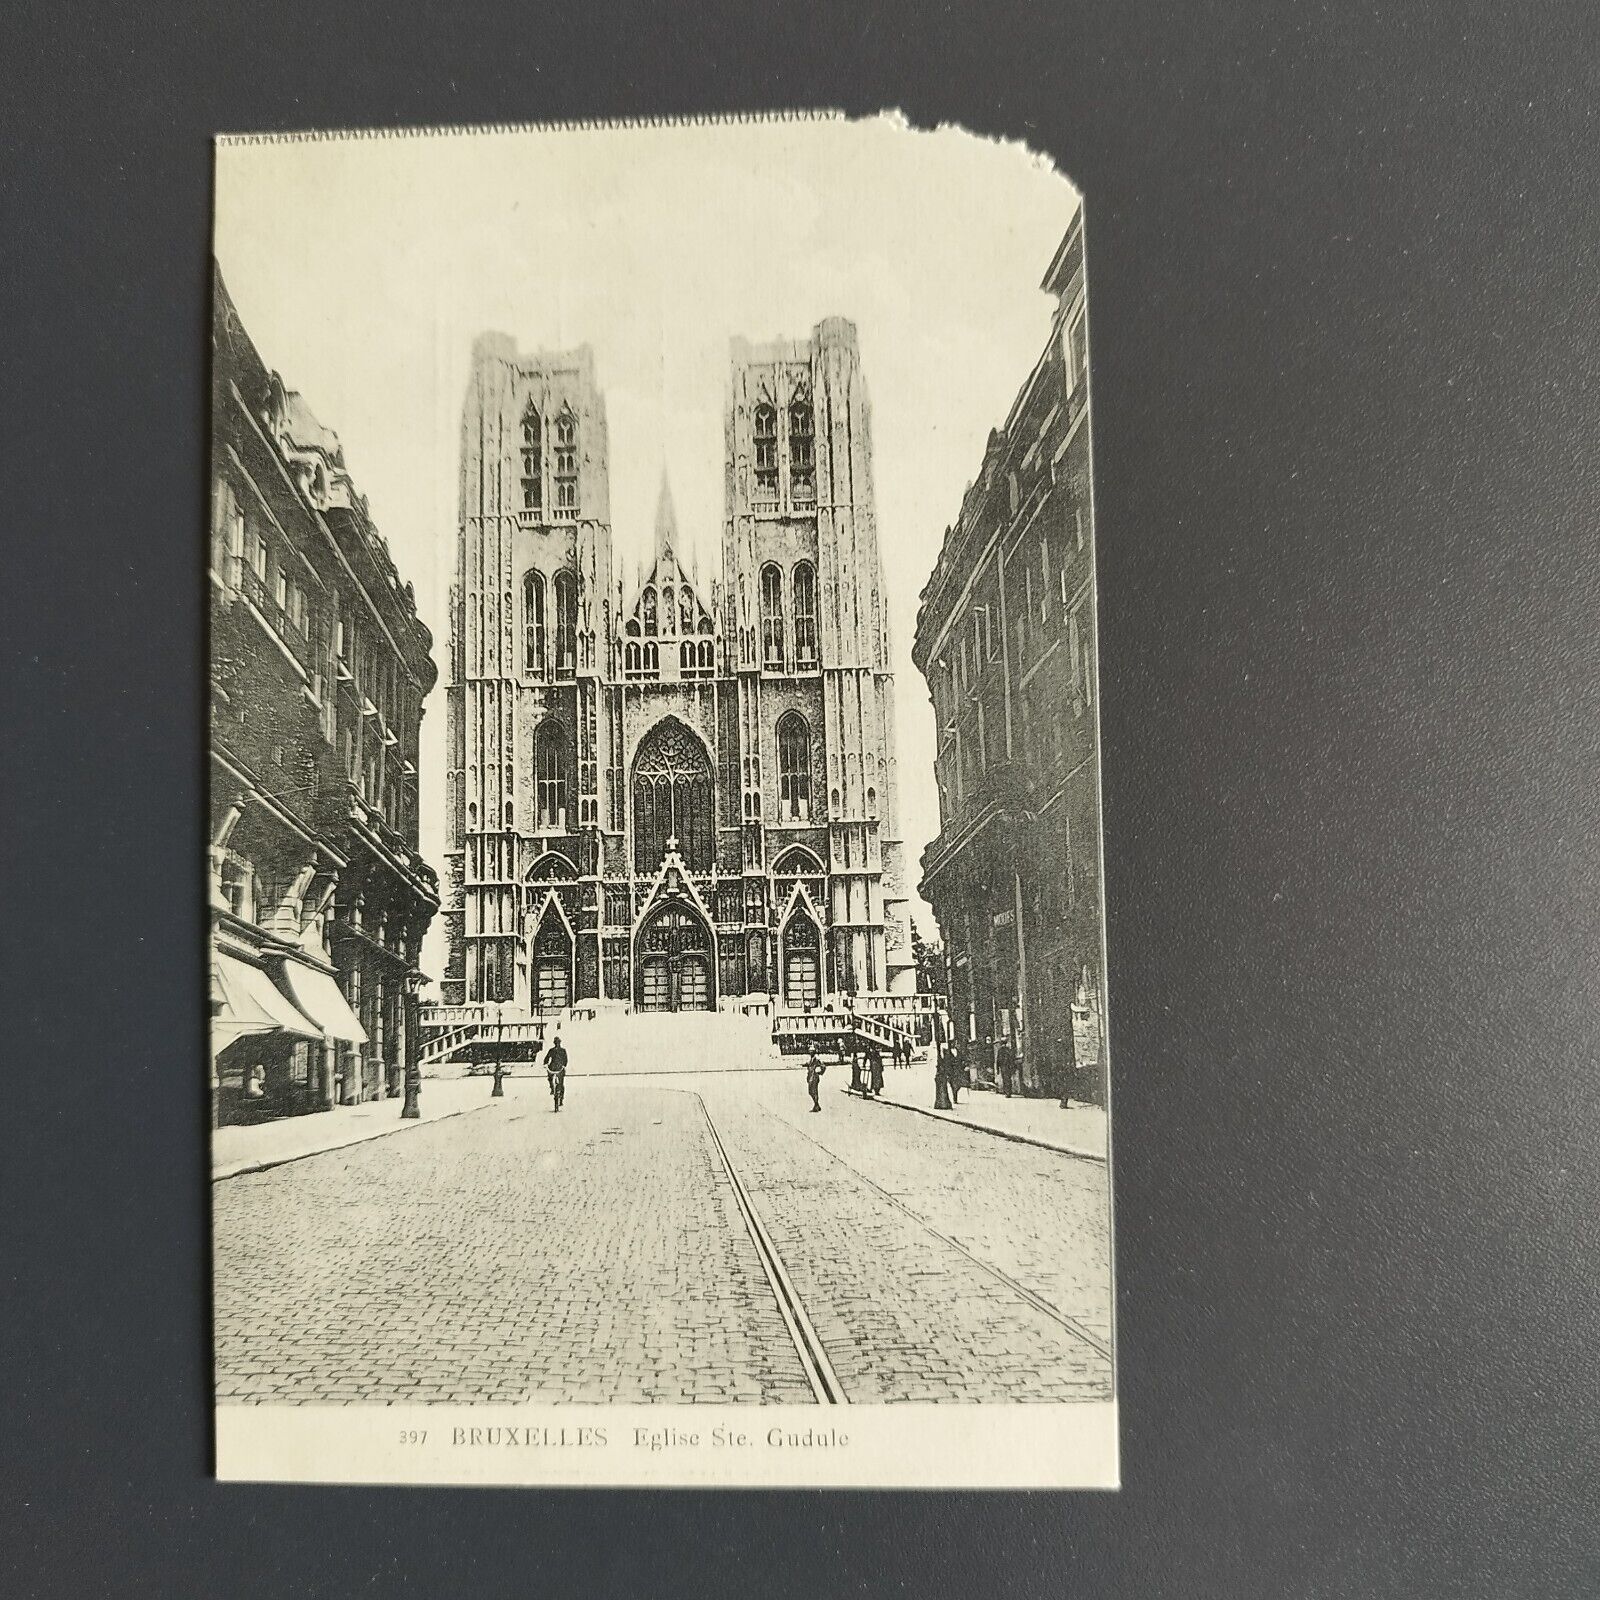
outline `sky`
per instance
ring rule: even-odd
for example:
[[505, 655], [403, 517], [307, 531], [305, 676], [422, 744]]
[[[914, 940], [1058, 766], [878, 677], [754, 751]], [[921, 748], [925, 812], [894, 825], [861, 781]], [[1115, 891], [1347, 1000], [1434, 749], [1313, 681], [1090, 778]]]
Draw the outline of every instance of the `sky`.
[[[916, 892], [920, 854], [939, 829], [931, 706], [910, 655], [919, 595], [984, 450], [1046, 342], [1053, 306], [1038, 284], [1079, 203], [1070, 181], [1030, 151], [951, 129], [921, 132], [887, 116], [612, 128], [466, 131], [218, 146], [215, 254], [244, 325], [264, 359], [342, 441], [347, 466], [433, 634], [442, 683], [426, 703], [422, 735], [420, 847], [427, 860], [443, 865], [445, 611], [454, 563], [460, 416], [474, 336], [489, 329], [511, 334], [523, 351], [591, 344], [608, 414], [613, 548], [619, 576], [650, 555], [661, 470], [669, 471], [683, 556], [707, 579], [718, 570], [723, 509], [723, 399], [731, 338], [801, 338], [829, 314], [855, 321], [872, 409], [877, 519], [893, 637], [900, 766], [900, 811], [913, 919], [931, 937], [937, 924]], [[442, 969], [442, 929], [436, 920], [422, 963], [435, 978]]]

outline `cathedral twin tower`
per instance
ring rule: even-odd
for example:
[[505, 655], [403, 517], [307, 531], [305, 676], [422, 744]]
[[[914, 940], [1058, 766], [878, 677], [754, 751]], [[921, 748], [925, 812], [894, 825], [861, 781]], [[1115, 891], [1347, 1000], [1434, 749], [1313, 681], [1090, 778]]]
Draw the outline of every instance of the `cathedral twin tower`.
[[521, 355], [505, 335], [477, 340], [463, 417], [456, 583], [452, 587], [447, 703], [446, 1004], [539, 1015], [581, 1003], [655, 1010], [733, 1009], [755, 997], [799, 1008], [847, 995], [914, 989], [915, 969], [905, 924], [888, 620], [875, 523], [869, 408], [853, 324], [829, 318], [805, 341], [756, 346], [734, 340], [725, 417], [725, 502], [721, 577], [705, 587], [679, 562], [670, 493], [663, 481], [651, 567], [630, 593], [613, 571], [606, 416], [590, 349]]

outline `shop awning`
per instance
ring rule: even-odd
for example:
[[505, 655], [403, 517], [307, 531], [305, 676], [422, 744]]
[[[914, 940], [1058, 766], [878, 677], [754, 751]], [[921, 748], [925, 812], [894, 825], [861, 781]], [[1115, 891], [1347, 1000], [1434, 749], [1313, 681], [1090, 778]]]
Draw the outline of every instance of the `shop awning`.
[[293, 960], [285, 960], [284, 971], [289, 990], [302, 1010], [317, 1023], [328, 1038], [355, 1044], [367, 1043], [368, 1037], [331, 975]]
[[218, 1003], [212, 1024], [214, 1047], [219, 1050], [243, 1035], [281, 1031], [305, 1038], [322, 1038], [322, 1030], [304, 1015], [276, 986], [266, 972], [226, 954], [215, 953], [211, 971], [212, 999]]

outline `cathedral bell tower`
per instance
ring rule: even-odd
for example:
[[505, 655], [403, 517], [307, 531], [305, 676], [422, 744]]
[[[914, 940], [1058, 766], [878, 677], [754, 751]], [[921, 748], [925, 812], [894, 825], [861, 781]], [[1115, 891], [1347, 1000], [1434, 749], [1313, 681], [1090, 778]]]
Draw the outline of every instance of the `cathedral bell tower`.
[[555, 862], [565, 878], [594, 877], [598, 870], [601, 784], [611, 740], [603, 680], [609, 670], [613, 593], [606, 415], [590, 349], [522, 354], [505, 334], [485, 334], [476, 341], [462, 418], [456, 575], [450, 597], [451, 630], [447, 704], [446, 970], [443, 987], [446, 1004], [491, 1004], [518, 1016], [538, 1008], [541, 980], [555, 997], [557, 967], [564, 965], [566, 1002], [598, 968], [598, 890], [571, 890], [547, 932], [571, 946], [535, 969], [530, 911], [535, 900], [528, 876], [543, 878], [542, 862]]
[[784, 861], [809, 851], [826, 873], [824, 987], [834, 993], [901, 991], [914, 985], [915, 969], [905, 925], [889, 628], [875, 517], [870, 411], [854, 325], [843, 318], [828, 318], [806, 340], [760, 345], [734, 340], [725, 424], [724, 651], [736, 674], [746, 881], [765, 875], [781, 893]]

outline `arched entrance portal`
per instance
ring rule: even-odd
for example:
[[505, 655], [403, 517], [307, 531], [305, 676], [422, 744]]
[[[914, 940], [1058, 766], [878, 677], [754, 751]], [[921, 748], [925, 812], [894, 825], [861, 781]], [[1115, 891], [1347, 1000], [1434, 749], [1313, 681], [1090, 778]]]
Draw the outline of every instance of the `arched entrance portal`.
[[532, 989], [533, 1010], [542, 1014], [564, 1010], [572, 1003], [573, 940], [567, 927], [552, 905], [547, 908], [534, 942], [534, 967]]
[[817, 1004], [820, 999], [820, 938], [817, 926], [810, 916], [797, 909], [785, 924], [783, 946], [783, 986], [784, 1002], [789, 1007], [802, 1010]]
[[640, 1011], [702, 1011], [715, 1009], [715, 955], [710, 929], [697, 911], [685, 902], [668, 902], [650, 914], [639, 929], [635, 946], [634, 979], [634, 1006]]

